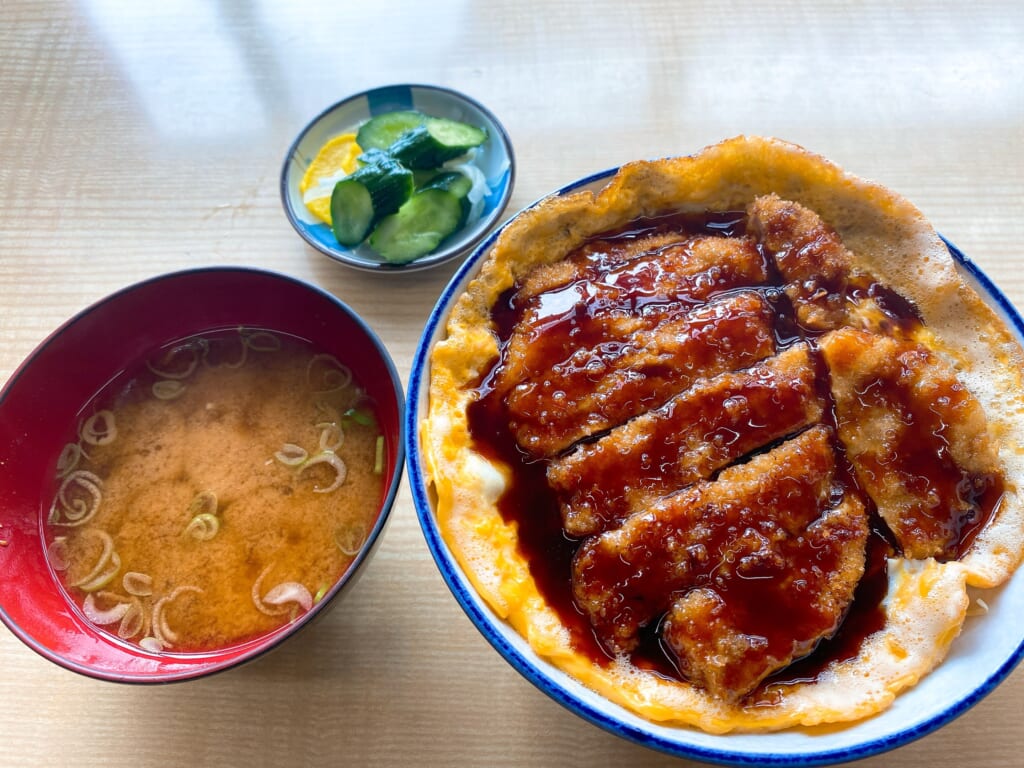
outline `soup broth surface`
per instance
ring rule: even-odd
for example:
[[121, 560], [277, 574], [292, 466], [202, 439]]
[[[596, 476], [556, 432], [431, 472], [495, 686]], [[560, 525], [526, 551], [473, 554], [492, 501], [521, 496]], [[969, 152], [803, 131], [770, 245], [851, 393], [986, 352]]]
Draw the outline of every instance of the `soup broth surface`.
[[233, 645], [267, 633], [305, 613], [344, 574], [375, 522], [383, 496], [382, 442], [372, 404], [345, 365], [296, 339], [267, 331], [241, 329], [188, 338], [165, 348], [100, 394], [83, 411], [78, 430], [61, 455], [46, 527], [50, 561], [71, 597], [89, 619], [123, 640], [153, 651], [201, 652]]

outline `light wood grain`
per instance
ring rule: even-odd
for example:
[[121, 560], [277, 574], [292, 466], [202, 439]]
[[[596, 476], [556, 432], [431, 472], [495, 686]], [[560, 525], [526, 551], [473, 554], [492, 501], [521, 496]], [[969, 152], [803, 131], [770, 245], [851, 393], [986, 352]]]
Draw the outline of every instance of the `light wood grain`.
[[[637, 158], [687, 153], [736, 133], [775, 135], [804, 145], [909, 197], [998, 283], [1017, 306], [1024, 306], [1024, 85], [1024, 7], [1016, 2], [700, 2], [594, 0], [587, 2], [344, 1], [131, 3], [6, 0], [0, 5], [0, 382], [44, 337], [72, 314], [119, 287], [162, 272], [207, 264], [243, 264], [279, 270], [316, 283], [348, 302], [381, 334], [406, 379], [420, 330], [455, 266], [388, 279], [347, 270], [304, 246], [281, 211], [278, 181], [284, 151], [300, 128], [322, 108], [361, 88], [395, 82], [430, 82], [461, 89], [486, 103], [505, 123], [515, 144], [519, 178], [509, 212], [580, 176]], [[421, 538], [408, 489], [403, 488], [381, 549], [355, 590], [324, 620], [267, 658], [206, 680], [164, 687], [132, 687], [101, 683], [58, 669], [0, 629], [0, 766], [311, 765], [665, 766], [685, 764], [610, 736], [562, 709], [517, 675], [476, 632], [445, 588]], [[977, 707], [940, 731], [863, 766], [1022, 766], [1024, 674], [1020, 669]]]

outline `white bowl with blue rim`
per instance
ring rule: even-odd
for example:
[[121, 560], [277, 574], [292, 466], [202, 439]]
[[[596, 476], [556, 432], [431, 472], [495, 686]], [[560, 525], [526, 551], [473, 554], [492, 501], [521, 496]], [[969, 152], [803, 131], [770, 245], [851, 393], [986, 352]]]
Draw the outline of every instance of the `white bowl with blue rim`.
[[[894, 749], [926, 735], [966, 712], [1002, 682], [1024, 657], [1024, 569], [1020, 569], [1007, 583], [986, 597], [989, 611], [982, 621], [968, 622], [944, 661], [915, 687], [901, 694], [889, 709], [871, 718], [847, 725], [792, 729], [771, 733], [735, 733], [716, 735], [685, 727], [671, 727], [651, 722], [602, 697], [537, 655], [522, 636], [495, 614], [475, 590], [440, 534], [435, 517], [435, 498], [427, 483], [419, 426], [427, 414], [431, 349], [444, 336], [447, 318], [453, 306], [479, 271], [502, 229], [485, 240], [455, 274], [430, 315], [415, 355], [407, 391], [408, 403], [404, 433], [410, 483], [418, 519], [435, 562], [454, 597], [483, 636], [522, 675], [544, 693], [579, 716], [616, 735], [661, 752], [716, 764], [742, 766], [818, 766], [856, 760]], [[960, 273], [1024, 343], [1024, 321], [1006, 297], [977, 266], [949, 241], [945, 241]], [[599, 190], [618, 169], [614, 168], [577, 181], [552, 194], [563, 195], [586, 189]]]
[[[492, 112], [470, 97], [450, 89], [431, 85], [401, 84], [380, 87], [351, 96], [333, 105], [314, 118], [299, 134], [287, 152], [281, 173], [280, 190], [286, 216], [297, 233], [312, 247], [331, 258], [355, 268], [371, 271], [407, 271], [432, 267], [467, 254], [485, 237], [504, 211], [512, 193], [515, 175], [514, 153], [507, 132]], [[388, 263], [365, 243], [352, 247], [340, 246], [330, 226], [309, 212], [299, 188], [302, 178], [322, 146], [336, 136], [357, 130], [360, 125], [372, 117], [390, 112], [415, 110], [434, 117], [448, 118], [484, 128], [488, 138], [476, 151], [471, 163], [482, 171], [486, 187], [479, 216], [446, 239], [434, 252], [404, 264]]]

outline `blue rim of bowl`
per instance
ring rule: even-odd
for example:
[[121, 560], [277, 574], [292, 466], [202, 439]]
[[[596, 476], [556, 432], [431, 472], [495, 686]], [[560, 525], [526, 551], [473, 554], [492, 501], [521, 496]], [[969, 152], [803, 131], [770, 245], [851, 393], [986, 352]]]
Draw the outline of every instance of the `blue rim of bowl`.
[[[515, 185], [516, 165], [512, 142], [503, 124], [490, 109], [468, 95], [447, 87], [425, 84], [412, 83], [381, 86], [354, 94], [325, 108], [307, 123], [290, 145], [285, 155], [279, 182], [279, 191], [286, 216], [291, 226], [305, 242], [319, 252], [338, 262], [350, 267], [374, 273], [405, 272], [419, 271], [440, 265], [470, 251], [486, 237], [505, 210], [511, 197]], [[447, 247], [405, 264], [393, 264], [382, 261], [376, 262], [347, 255], [344, 251], [327, 249], [319, 242], [308, 236], [297, 220], [288, 199], [288, 169], [296, 150], [309, 131], [327, 115], [337, 109], [364, 97], [372, 101], [378, 96], [396, 89], [429, 91], [446, 95], [457, 101], [465, 102], [486, 116], [497, 129], [498, 141], [508, 159], [508, 182], [494, 209], [479, 221], [485, 222], [476, 236], [464, 241], [456, 241]]]
[[[712, 749], [665, 737], [609, 716], [566, 689], [536, 663], [507, 642], [491, 625], [502, 620], [486, 616], [471, 586], [457, 575], [446, 545], [436, 525], [427, 493], [417, 418], [417, 403], [410, 399], [406, 412], [406, 453], [411, 491], [419, 523], [434, 561], [453, 596], [479, 632], [512, 667], [543, 693], [583, 719], [615, 735], [659, 752], [709, 763], [733, 766], [820, 766], [862, 759], [900, 747], [929, 734], [968, 711], [996, 688], [1024, 658], [1024, 638], [1000, 666], [980, 685], [933, 717], [911, 727], [855, 745], [794, 754], [738, 752], [727, 748]], [[614, 167], [577, 180], [533, 202], [492, 233], [463, 264], [444, 289], [428, 319], [414, 356], [407, 390], [410, 398], [418, 398], [429, 370], [429, 358], [435, 335], [445, 320], [455, 293], [469, 274], [478, 267], [504, 229], [522, 213], [535, 207], [548, 198], [559, 197], [613, 176], [619, 169]], [[979, 284], [1020, 338], [1024, 339], [1024, 321], [1004, 294], [979, 267], [940, 233], [941, 239], [958, 265]], [[693, 731], [680, 727], [681, 736]]]
[[[381, 512], [358, 554], [344, 574], [312, 609], [286, 627], [235, 647], [245, 649], [224, 662], [217, 662], [167, 674], [127, 675], [97, 670], [70, 660], [50, 650], [11, 618], [0, 605], [0, 621], [27, 646], [45, 659], [83, 676], [110, 682], [144, 685], [182, 682], [212, 675], [249, 663], [278, 648], [285, 639], [293, 636], [322, 616], [347, 585], [360, 575], [365, 562], [378, 545], [388, 522], [400, 488], [406, 462], [404, 439], [397, 439], [395, 445], [395, 472], [381, 505]], [[112, 300], [143, 287], [170, 279], [208, 272], [232, 272], [259, 275], [293, 283], [321, 296], [341, 309], [363, 332], [377, 349], [388, 372], [397, 400], [397, 412], [399, 428], [404, 423], [407, 405], [397, 368], [382, 341], [364, 320], [346, 304], [329, 292], [313, 284], [286, 274], [267, 269], [238, 266], [206, 266], [162, 274], [128, 285], [105, 296], [71, 316], [47, 336], [16, 369], [0, 389], [0, 406], [9, 389], [33, 361], [67, 328], [80, 322]], [[205, 654], [190, 654], [197, 659]]]

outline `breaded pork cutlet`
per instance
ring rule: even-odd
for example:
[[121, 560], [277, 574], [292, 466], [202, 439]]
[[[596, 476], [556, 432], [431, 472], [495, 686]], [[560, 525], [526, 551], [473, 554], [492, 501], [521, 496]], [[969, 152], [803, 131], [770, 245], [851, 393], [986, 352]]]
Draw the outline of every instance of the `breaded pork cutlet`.
[[861, 486], [874, 502], [908, 558], [953, 557], [964, 526], [983, 522], [974, 517], [980, 513], [978, 501], [999, 474], [999, 464], [982, 408], [945, 361], [920, 345], [853, 329], [843, 329], [824, 335], [819, 344], [830, 373], [839, 436]]
[[767, 676], [812, 652], [821, 640], [832, 636], [840, 626], [864, 571], [868, 522], [861, 498], [851, 494], [800, 531], [798, 522], [782, 537], [769, 530], [748, 528], [730, 553], [738, 564], [736, 578], [722, 584], [694, 589], [673, 604], [661, 628], [665, 643], [675, 656], [678, 668], [686, 679], [722, 699], [735, 700], [752, 691]]
[[[642, 359], [660, 325], [682, 319], [715, 295], [762, 283], [766, 276], [764, 259], [750, 239], [698, 236], [653, 251], [634, 254], [632, 258], [611, 266], [601, 263], [571, 264], [572, 281], [562, 284], [565, 268], [544, 267], [529, 276], [511, 301], [523, 309], [493, 377], [493, 386], [502, 396], [511, 395], [513, 414], [523, 419], [521, 447], [537, 456], [554, 454], [579, 438], [616, 424], [617, 415], [594, 416], [594, 426], [577, 431], [570, 430], [552, 446], [542, 435], [527, 436], [537, 426], [540, 432], [559, 432], [561, 413], [583, 410], [565, 401], [611, 372], [621, 371], [622, 384], [641, 387], [636, 397], [643, 398], [626, 417], [658, 405], [688, 383], [686, 358], [667, 359], [659, 370]], [[749, 323], [766, 323], [767, 307], [759, 307], [762, 318], [741, 321], [748, 325], [723, 328], [717, 346], [756, 350], [766, 336]], [[658, 379], [676, 379], [666, 364], [680, 373], [679, 387], [659, 397], [644, 392], [643, 387], [656, 390]], [[736, 357], [736, 365], [748, 364], [772, 352], [768, 350], [751, 359]], [[720, 319], [711, 308], [703, 323]], [[559, 279], [534, 274], [558, 270]], [[553, 282], [551, 290], [530, 292]]]
[[567, 258], [535, 268], [523, 279], [515, 294], [514, 303], [523, 306], [539, 294], [556, 290], [584, 279], [591, 279], [600, 271], [615, 270], [638, 258], [647, 258], [670, 246], [682, 243], [690, 239], [687, 235], [677, 232], [666, 232], [635, 238], [601, 239], [592, 241], [577, 249]]
[[698, 383], [660, 407], [619, 426], [593, 443], [583, 444], [550, 464], [547, 473], [549, 484], [559, 494], [565, 532], [577, 537], [598, 533], [667, 494], [711, 476], [713, 472], [743, 456], [810, 425], [821, 419], [824, 405], [815, 388], [816, 373], [807, 344], [801, 343], [745, 370], [724, 373]]
[[849, 308], [846, 293], [847, 283], [852, 270], [853, 258], [836, 231], [826, 224], [817, 213], [795, 202], [784, 200], [773, 194], [755, 198], [748, 207], [748, 230], [772, 259], [781, 278], [786, 284], [785, 291], [795, 306], [798, 320], [804, 328], [826, 331], [849, 323]]
[[752, 364], [774, 353], [773, 315], [768, 304], [761, 295], [752, 291], [729, 295], [650, 328], [645, 327], [592, 347], [580, 347], [541, 376], [519, 383], [506, 396], [509, 424], [518, 444], [533, 455], [554, 456], [581, 439], [609, 429], [662, 404], [703, 377]]
[[[643, 236], [593, 240], [578, 248], [565, 259], [533, 269], [519, 284], [513, 302], [524, 310], [534, 297], [580, 282], [606, 283], [653, 294], [660, 292], [663, 296], [688, 294], [695, 299], [708, 293], [693, 279], [703, 275], [700, 282], [718, 290], [762, 282], [766, 276], [764, 257], [757, 252], [752, 239], [705, 234], [688, 235], [676, 231]], [[662, 264], [670, 274], [660, 274]]]
[[[832, 430], [820, 424], [749, 462], [723, 470], [715, 481], [701, 482], [627, 518], [620, 527], [584, 540], [573, 562], [573, 596], [610, 652], [629, 652], [637, 646], [639, 629], [672, 609], [671, 640], [692, 680], [727, 698], [741, 696], [764, 677], [833, 632], [852, 599], [854, 587], [863, 572], [867, 524], [861, 501], [848, 493], [837, 499]], [[703, 615], [721, 630], [721, 635], [699, 634], [691, 645], [681, 638], [688, 623]], [[724, 650], [742, 640], [739, 635], [748, 635], [750, 648], [732, 648], [722, 660], [699, 660], [699, 654], [721, 643]], [[708, 591], [674, 609], [693, 589]], [[747, 681], [735, 690], [724, 686]], [[719, 598], [725, 608], [714, 608]]]

